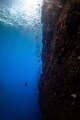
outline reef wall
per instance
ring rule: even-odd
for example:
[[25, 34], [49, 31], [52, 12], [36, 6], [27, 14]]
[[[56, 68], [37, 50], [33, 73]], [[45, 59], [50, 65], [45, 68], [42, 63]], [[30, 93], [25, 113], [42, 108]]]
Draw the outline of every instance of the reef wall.
[[79, 120], [80, 118], [80, 1], [78, 0], [52, 0], [44, 0], [42, 15], [43, 33], [43, 40], [42, 38], [43, 45], [42, 52], [43, 72], [41, 75], [41, 80], [40, 78], [41, 83], [39, 85], [39, 96], [40, 108], [41, 106], [43, 120]]

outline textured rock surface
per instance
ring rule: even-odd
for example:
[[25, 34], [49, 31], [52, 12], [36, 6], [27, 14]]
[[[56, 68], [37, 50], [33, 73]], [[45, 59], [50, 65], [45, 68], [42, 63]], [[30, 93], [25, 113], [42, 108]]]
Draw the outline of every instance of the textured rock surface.
[[42, 17], [43, 27], [43, 50], [42, 54], [43, 68], [43, 73], [41, 76], [41, 82], [39, 86], [40, 96], [40, 104], [42, 112], [43, 120], [79, 120], [80, 118], [80, 0], [71, 0], [65, 3], [63, 0], [59, 2], [59, 0], [57, 0], [49, 1], [53, 3], [50, 4], [48, 0], [46, 0], [44, 1]]

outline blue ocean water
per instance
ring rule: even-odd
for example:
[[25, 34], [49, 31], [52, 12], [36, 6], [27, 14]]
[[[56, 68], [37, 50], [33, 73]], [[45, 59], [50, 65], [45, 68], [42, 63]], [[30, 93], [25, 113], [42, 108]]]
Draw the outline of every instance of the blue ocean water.
[[2, 23], [0, 23], [0, 120], [41, 120], [41, 113], [38, 102], [38, 88], [39, 78], [41, 71], [41, 64], [42, 66], [41, 57], [41, 51], [42, 45], [41, 41], [42, 37], [42, 29], [41, 27], [36, 29], [36, 30], [26, 28], [26, 30], [23, 28], [13, 26], [9, 26]]

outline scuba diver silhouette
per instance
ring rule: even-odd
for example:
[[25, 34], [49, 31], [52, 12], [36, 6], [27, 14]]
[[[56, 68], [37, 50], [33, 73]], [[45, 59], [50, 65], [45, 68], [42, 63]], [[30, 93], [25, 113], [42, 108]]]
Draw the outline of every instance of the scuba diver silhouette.
[[27, 86], [27, 82], [26, 81], [25, 86]]

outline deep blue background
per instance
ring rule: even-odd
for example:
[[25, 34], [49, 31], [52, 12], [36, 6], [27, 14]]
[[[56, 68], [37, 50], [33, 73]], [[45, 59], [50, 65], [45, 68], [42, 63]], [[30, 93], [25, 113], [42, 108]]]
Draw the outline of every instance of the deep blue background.
[[[41, 37], [42, 39], [41, 32], [41, 28], [34, 30], [30, 30], [28, 29], [24, 30], [20, 28], [17, 28], [8, 26], [1, 24], [0, 25], [0, 120], [41, 120], [41, 116], [39, 107], [38, 102], [38, 96], [35, 95], [35, 93], [38, 93], [37, 86], [39, 78], [40, 73], [37, 73], [42, 71], [38, 69], [41, 69], [41, 58], [40, 54], [42, 45], [41, 42]], [[25, 82], [27, 82], [27, 86], [25, 86]]]

